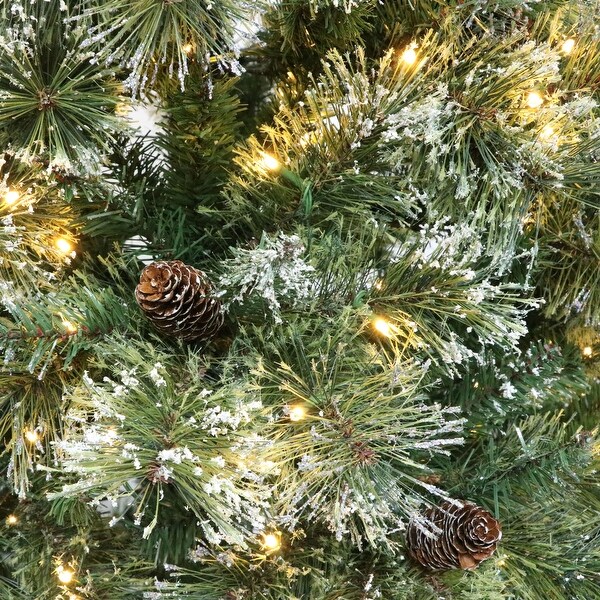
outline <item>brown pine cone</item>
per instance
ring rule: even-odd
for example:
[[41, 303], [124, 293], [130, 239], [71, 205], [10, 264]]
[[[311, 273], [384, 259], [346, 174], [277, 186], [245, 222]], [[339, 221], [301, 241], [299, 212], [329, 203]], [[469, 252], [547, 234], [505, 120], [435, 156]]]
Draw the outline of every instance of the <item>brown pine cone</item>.
[[222, 325], [224, 318], [219, 300], [215, 298], [212, 284], [204, 273], [178, 260], [154, 262], [143, 269], [135, 293], [136, 300], [148, 318], [162, 333], [188, 341], [211, 338]]
[[462, 507], [445, 501], [442, 505], [427, 510], [421, 518], [411, 520], [407, 529], [406, 541], [410, 556], [424, 567], [431, 571], [454, 569], [473, 569], [493, 554], [502, 536], [500, 523], [486, 510], [471, 503], [463, 503]]

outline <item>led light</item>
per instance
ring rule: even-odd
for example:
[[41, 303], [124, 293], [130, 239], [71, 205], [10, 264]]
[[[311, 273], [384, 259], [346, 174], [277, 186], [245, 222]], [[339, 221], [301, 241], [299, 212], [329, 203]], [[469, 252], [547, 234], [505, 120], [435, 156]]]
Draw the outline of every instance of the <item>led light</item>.
[[39, 442], [40, 438], [39, 434], [34, 430], [27, 430], [24, 432], [24, 436], [27, 441], [32, 444]]
[[535, 92], [530, 92], [527, 97], [527, 104], [530, 108], [535, 109], [541, 107], [544, 101], [542, 97], [539, 93]]
[[63, 584], [68, 585], [73, 581], [75, 573], [71, 570], [61, 565], [57, 569], [57, 576], [59, 581]]
[[376, 318], [373, 323], [374, 328], [382, 335], [386, 337], [391, 337], [393, 334], [393, 329], [389, 322], [382, 318]]
[[186, 43], [182, 48], [183, 52], [188, 55], [189, 55], [192, 53], [193, 49], [193, 45], [190, 43]]
[[541, 131], [539, 135], [539, 137], [543, 140], [548, 140], [552, 137], [554, 133], [554, 128], [550, 125], [546, 125]]
[[12, 205], [18, 201], [20, 197], [20, 193], [18, 191], [9, 189], [5, 194], [4, 197], [6, 204]]
[[588, 346], [587, 346], [582, 349], [583, 356], [588, 357], [588, 358], [592, 356], [593, 352], [592, 347]]
[[402, 53], [401, 58], [404, 63], [408, 65], [412, 65], [416, 62], [417, 58], [417, 54], [414, 48], [410, 47], [409, 47]]
[[271, 155], [265, 152], [262, 153], [261, 163], [264, 168], [271, 171], [278, 171], [281, 167], [281, 163], [275, 158]]
[[571, 38], [566, 40], [565, 40], [562, 45], [562, 52], [567, 55], [571, 53], [573, 50], [575, 46], [575, 40]]
[[62, 324], [68, 332], [72, 334], [77, 332], [77, 327], [67, 320], [62, 320]]
[[479, 386], [479, 382], [477, 381], [475, 381], [473, 385], [474, 388], [478, 388]]
[[289, 415], [289, 420], [293, 422], [297, 422], [303, 420], [306, 416], [306, 411], [304, 407], [300, 405], [295, 405], [290, 408]]
[[17, 524], [18, 522], [18, 518], [16, 515], [12, 514], [11, 514], [7, 516], [6, 521], [7, 525], [12, 526]]
[[276, 532], [274, 533], [264, 534], [263, 541], [262, 545], [264, 549], [270, 551], [274, 551], [278, 550], [281, 546], [281, 538], [280, 533]]
[[64, 254], [68, 254], [72, 251], [72, 247], [71, 243], [67, 240], [63, 238], [58, 238], [56, 241], [56, 246], [60, 252]]

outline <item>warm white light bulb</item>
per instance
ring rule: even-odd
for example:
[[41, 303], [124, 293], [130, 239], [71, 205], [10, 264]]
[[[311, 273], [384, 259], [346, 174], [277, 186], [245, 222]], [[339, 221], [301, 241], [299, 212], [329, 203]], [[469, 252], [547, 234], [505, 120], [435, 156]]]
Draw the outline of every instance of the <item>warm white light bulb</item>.
[[261, 161], [263, 167], [270, 171], [276, 171], [281, 168], [281, 164], [276, 158], [269, 154], [263, 151]]
[[587, 346], [585, 347], [584, 347], [582, 352], [585, 357], [591, 357], [593, 353], [593, 351], [592, 347], [588, 346]]
[[18, 518], [16, 515], [12, 514], [11, 514], [7, 516], [6, 521], [7, 525], [12, 526], [17, 524], [18, 522]]
[[183, 52], [188, 55], [190, 55], [192, 52], [194, 47], [193, 46], [191, 43], [186, 43], [182, 48]]
[[76, 333], [77, 331], [77, 327], [67, 320], [62, 320], [62, 324], [69, 333]]
[[59, 580], [62, 584], [68, 585], [73, 581], [75, 573], [71, 570], [60, 565], [57, 570], [57, 576]]
[[408, 65], [412, 65], [416, 62], [417, 58], [417, 54], [414, 48], [413, 47], [409, 47], [402, 53], [401, 58], [404, 63]]
[[69, 254], [72, 250], [72, 246], [70, 242], [64, 238], [58, 238], [55, 243], [56, 246], [58, 250], [64, 254]]
[[381, 334], [386, 337], [392, 337], [392, 327], [389, 322], [382, 318], [377, 318], [373, 323], [374, 328]]
[[34, 430], [26, 430], [24, 434], [25, 439], [29, 442], [29, 443], [34, 444], [38, 442], [40, 438], [38, 433]]
[[536, 92], [530, 92], [527, 97], [527, 105], [533, 109], [541, 107], [544, 101], [544, 100], [540, 94]]
[[550, 125], [546, 125], [541, 131], [539, 135], [539, 137], [543, 140], [547, 141], [548, 140], [553, 136], [554, 132], [554, 128]]
[[5, 193], [4, 197], [6, 204], [12, 205], [18, 201], [20, 197], [20, 193], [18, 191], [14, 190], [9, 190]]
[[573, 50], [575, 46], [575, 40], [571, 38], [566, 40], [565, 40], [562, 45], [562, 52], [567, 55], [571, 53]]
[[290, 408], [289, 414], [289, 418], [291, 422], [296, 422], [300, 421], [304, 419], [306, 415], [306, 411], [304, 407], [300, 405], [297, 405]]
[[280, 535], [277, 533], [270, 533], [264, 535], [263, 540], [263, 547], [267, 550], [271, 551], [275, 551], [279, 549], [281, 545]]

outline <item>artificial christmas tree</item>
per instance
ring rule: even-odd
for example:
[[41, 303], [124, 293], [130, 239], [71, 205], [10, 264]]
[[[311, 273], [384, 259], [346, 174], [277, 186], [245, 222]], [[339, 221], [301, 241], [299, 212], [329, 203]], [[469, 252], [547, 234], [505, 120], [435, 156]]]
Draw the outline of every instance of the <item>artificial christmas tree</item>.
[[376, 600], [531, 600], [600, 598], [599, 489], [600, 185], [600, 6], [593, 0], [526, 2], [519, 0], [275, 0], [271, 1], [18, 0], [0, 5], [0, 221], [0, 430], [5, 447], [0, 459], [0, 599]]

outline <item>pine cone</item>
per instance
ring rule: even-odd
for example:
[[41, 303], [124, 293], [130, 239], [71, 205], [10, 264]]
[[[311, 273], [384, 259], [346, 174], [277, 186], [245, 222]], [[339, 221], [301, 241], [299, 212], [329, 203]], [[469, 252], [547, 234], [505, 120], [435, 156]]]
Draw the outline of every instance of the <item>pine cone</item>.
[[224, 318], [219, 300], [213, 296], [213, 286], [205, 274], [201, 271], [186, 265], [180, 260], [155, 262], [145, 267], [140, 276], [140, 281], [135, 290], [136, 300], [150, 321], [163, 333], [189, 341], [200, 339], [207, 339], [213, 336], [222, 325]]
[[420, 518], [411, 520], [408, 526], [406, 540], [410, 556], [424, 567], [433, 571], [459, 568], [464, 569], [476, 568], [480, 562], [490, 557], [494, 552], [498, 543], [502, 536], [500, 523], [486, 510], [473, 504], [464, 503], [462, 507], [445, 501], [441, 506], [432, 508], [425, 512], [423, 516], [429, 523]]

